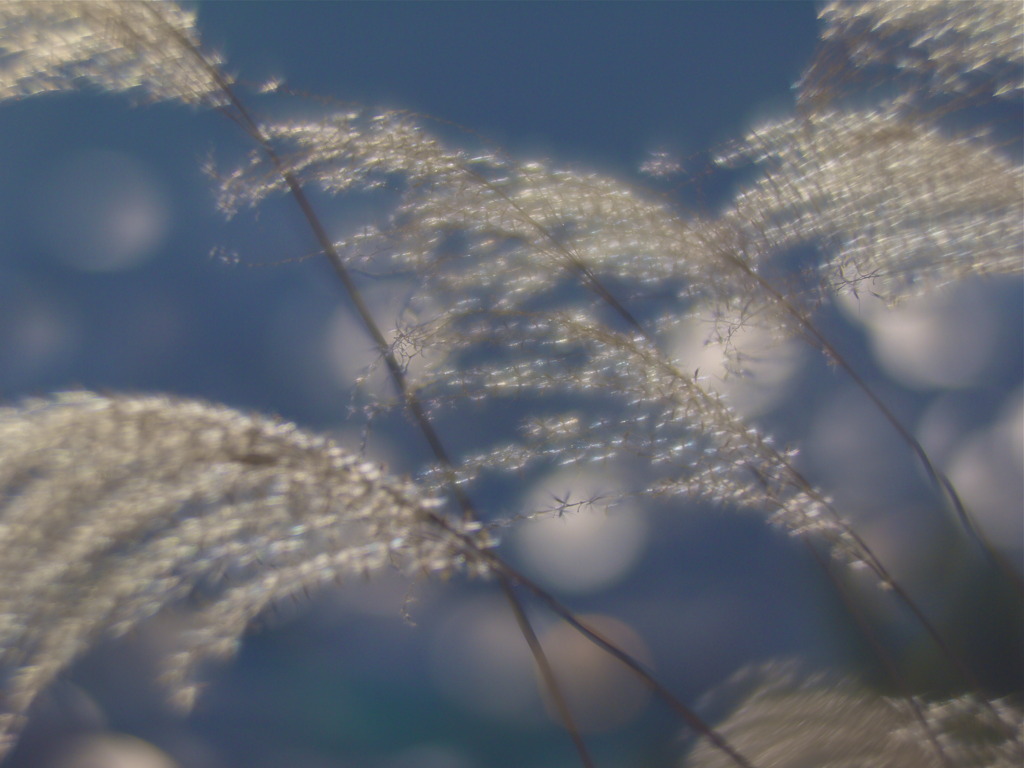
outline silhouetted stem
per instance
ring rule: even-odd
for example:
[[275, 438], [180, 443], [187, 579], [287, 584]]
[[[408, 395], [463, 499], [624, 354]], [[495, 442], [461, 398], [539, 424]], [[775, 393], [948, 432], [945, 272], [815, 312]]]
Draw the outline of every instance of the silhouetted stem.
[[957, 768], [943, 748], [937, 734], [926, 718], [917, 699], [911, 690], [904, 675], [900, 671], [891, 654], [886, 648], [846, 588], [831, 570], [830, 561], [820, 553], [811, 541], [804, 539], [805, 545], [835, 591], [846, 612], [853, 620], [857, 627], [890, 678], [900, 691], [903, 698], [908, 704], [915, 719], [923, 730], [941, 762], [947, 768]]
[[[214, 66], [177, 31], [172, 30], [179, 39], [204, 65], [237, 112], [232, 116], [258, 144], [287, 185], [308, 223], [318, 243], [332, 265], [362, 323], [384, 359], [390, 378], [445, 474], [448, 483], [467, 521], [478, 519], [471, 500], [457, 482], [452, 461], [417, 396], [410, 389], [404, 372], [348, 270], [295, 175], [287, 170], [271, 144], [218, 68]], [[523, 585], [584, 636], [623, 663], [660, 695], [688, 724], [731, 758], [740, 768], [755, 768], [752, 764], [736, 752], [722, 737], [656, 680], [653, 675], [627, 653], [580, 621], [573, 613], [550, 594], [514, 570], [493, 552], [479, 550], [468, 537], [458, 534], [477, 553], [490, 561], [498, 574], [503, 589], [544, 680], [550, 691], [585, 768], [590, 768], [593, 764], [546, 656], [512, 587], [510, 580]], [[601, 285], [581, 262], [578, 267], [584, 275], [592, 278], [595, 285]], [[455, 533], [440, 516], [434, 521]], [[620, 312], [629, 314], [622, 305], [618, 305]], [[609, 292], [606, 299], [617, 304]]]
[[596, 645], [621, 662], [637, 676], [683, 720], [695, 731], [732, 759], [735, 764], [744, 768], [755, 768], [752, 764], [730, 744], [726, 739], [660, 683], [647, 668], [598, 632], [584, 623], [569, 609], [548, 592], [490, 552], [483, 552], [496, 569], [535, 595], [555, 613]]
[[[316, 239], [345, 289], [349, 300], [385, 362], [391, 380], [445, 474], [449, 485], [467, 521], [477, 518], [471, 501], [456, 481], [453, 465], [441, 440], [429, 419], [420, 401], [410, 389], [403, 370], [368, 306], [295, 175], [287, 170], [271, 144], [218, 68], [214, 66], [179, 32], [171, 28], [173, 34], [203, 64], [234, 108], [235, 113], [227, 113], [255, 140], [287, 185], [313, 232]], [[503, 589], [540, 672], [563, 719], [563, 723], [573, 742], [584, 768], [593, 768], [593, 763], [572, 716], [546, 656], [512, 588], [502, 575]]]
[[948, 476], [935, 466], [919, 440], [906, 428], [895, 414], [853, 366], [819, 330], [813, 322], [767, 280], [742, 259], [733, 255], [724, 255], [727, 261], [757, 283], [800, 327], [807, 336], [810, 343], [842, 369], [910, 448], [920, 462], [933, 486], [947, 499], [962, 527], [971, 536], [995, 568], [1015, 586], [1020, 594], [1024, 595], [1024, 580], [988, 540], [973, 519]]
[[520, 630], [530, 649], [546, 688], [552, 697], [553, 703], [566, 729], [573, 741], [582, 763], [588, 768], [593, 768], [593, 763], [586, 745], [581, 736], [571, 711], [559, 685], [554, 671], [528, 618], [508, 578], [502, 573], [499, 582], [513, 612]]
[[[828, 357], [835, 360], [866, 395], [921, 460], [933, 483], [944, 491], [960, 518], [982, 547], [996, 563], [1002, 562], [971, 522], [970, 517], [950, 481], [933, 464], [921, 445], [852, 366], [805, 315], [801, 312], [774, 287], [738, 256], [727, 254], [725, 260], [751, 278], [797, 322], [813, 343]], [[796, 468], [779, 456], [795, 486], [824, 505], [866, 556], [866, 563], [914, 616], [946, 659], [953, 665], [970, 688], [980, 691], [980, 686], [973, 672], [952, 649], [938, 630], [902, 586], [895, 580], [865, 541], [845, 523], [831, 505]], [[659, 356], [664, 367], [675, 377], [682, 379], [686, 376], [661, 353], [656, 339], [614, 295], [576, 254], [502, 190], [468, 168], [465, 173], [505, 200], [522, 218], [536, 229], [565, 259], [568, 269], [579, 275], [584, 284], [615, 311]]]

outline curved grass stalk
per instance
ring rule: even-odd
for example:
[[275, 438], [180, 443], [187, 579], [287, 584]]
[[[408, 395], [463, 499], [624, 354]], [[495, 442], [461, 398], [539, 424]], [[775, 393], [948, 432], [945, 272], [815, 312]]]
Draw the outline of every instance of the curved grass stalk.
[[930, 482], [949, 504], [964, 531], [970, 536], [992, 565], [1024, 596], [1024, 579], [992, 545], [973, 519], [948, 476], [935, 466], [924, 447], [845, 357], [820, 331], [810, 318], [764, 277], [751, 268], [747, 262], [733, 254], [723, 254], [723, 259], [757, 284], [800, 328], [806, 341], [819, 351], [825, 358], [839, 367], [868, 399], [918, 459]]
[[[840, 367], [867, 397], [919, 459], [933, 484], [951, 504], [963, 526], [997, 568], [1024, 593], [1024, 582], [994, 549], [977, 528], [948, 477], [936, 468], [923, 447], [853, 367], [820, 331], [813, 322], [767, 280], [736, 255], [726, 253], [722, 258], [754, 282], [798, 324], [808, 342]], [[981, 690], [980, 683], [971, 669], [952, 648], [939, 630], [905, 589], [891, 574], [864, 539], [846, 523], [832, 505], [786, 458], [779, 455], [776, 459], [782, 464], [795, 486], [822, 505], [864, 556], [863, 560], [885, 588], [890, 590], [911, 614], [970, 689]], [[564, 257], [567, 269], [579, 277], [581, 282], [612, 309], [658, 358], [658, 363], [680, 381], [687, 380], [687, 376], [663, 356], [654, 337], [586, 264], [580, 256], [562, 243], [550, 230], [536, 220], [501, 189], [467, 167], [466, 174], [500, 197], [549, 242], [555, 251]], [[916, 718], [925, 730], [943, 763], [948, 765], [948, 759], [914, 699], [908, 696]], [[873, 639], [870, 644], [898, 686], [902, 678]], [[827, 576], [835, 584], [826, 566], [815, 554]], [[988, 702], [982, 701], [982, 706], [996, 714]], [[1020, 737], [1011, 730], [1008, 735], [1015, 741]]]
[[[177, 30], [171, 29], [171, 34], [205, 66], [233, 109], [231, 116], [258, 145], [280, 175], [299, 206], [317, 241], [345, 289], [349, 300], [384, 361], [391, 381], [446, 476], [450, 488], [467, 522], [478, 519], [473, 503], [457, 481], [453, 462], [418, 397], [409, 387], [405, 373], [308, 198], [299, 180], [287, 168], [218, 67], [208, 61], [199, 49]], [[491, 552], [476, 550], [494, 565], [504, 592], [545, 683], [549, 688], [583, 765], [587, 768], [593, 764], [552, 669], [512, 587], [515, 582], [524, 585], [585, 637], [622, 662], [670, 704], [686, 723], [724, 752], [741, 768], [755, 768], [704, 721], [660, 684], [652, 674], [630, 655], [580, 621], [572, 612], [544, 590], [514, 570]]]

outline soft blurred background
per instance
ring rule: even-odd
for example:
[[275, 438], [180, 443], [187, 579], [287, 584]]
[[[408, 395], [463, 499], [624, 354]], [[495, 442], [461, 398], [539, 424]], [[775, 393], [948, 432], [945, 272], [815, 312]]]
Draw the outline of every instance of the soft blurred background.
[[[228, 162], [249, 149], [240, 131], [219, 116], [166, 105], [132, 107], [122, 98], [83, 92], [31, 99], [0, 108], [0, 395], [6, 402], [68, 388], [177, 393], [282, 416], [360, 446], [360, 416], [351, 414], [351, 381], [374, 355], [346, 312], [328, 267], [313, 257], [314, 241], [287, 200], [262, 216], [224, 224], [198, 166], [209, 151]], [[691, 159], [792, 106], [791, 89], [816, 41], [815, 6], [809, 3], [201, 3], [197, 9], [204, 38], [245, 81], [281, 77], [295, 89], [371, 106], [406, 108], [471, 129], [510, 152], [599, 170], [651, 185], [638, 169], [654, 152]], [[177, 622], [162, 616], [126, 640], [100, 646], [42, 700], [11, 766], [52, 768], [562, 768], [579, 764], [569, 742], [547, 713], [524, 643], [494, 584], [411, 583], [397, 578], [343, 585], [275, 608], [248, 637], [237, 661], [209, 669], [209, 688], [188, 719], [170, 712], [152, 681], [152, 660]], [[811, 668], [851, 670], [884, 685], [833, 591], [801, 546], [759, 519], [697, 506], [662, 503], [539, 522], [509, 532], [502, 547], [507, 556], [654, 669], [665, 685], [692, 704], [748, 663], [798, 656]], [[1022, 294], [1020, 280], [970, 282], [892, 312], [865, 297], [825, 311], [825, 328], [951, 475], [987, 532], [1019, 570], [1022, 554]], [[739, 408], [803, 450], [803, 462], [972, 660], [992, 693], [1021, 692], [1019, 645], [998, 590], [936, 503], [911, 455], [857, 391], [807, 349], [794, 344], [731, 393]], [[693, 737], [623, 671], [539, 609], [536, 624], [567, 684], [602, 768], [673, 765]], [[865, 583], [862, 608], [878, 622], [920, 686], [942, 694], [951, 686], [919, 633]], [[506, 511], [601, 493], [606, 473], [565, 472], [496, 502]], [[375, 428], [367, 450], [399, 472], [415, 471], [415, 436], [396, 418]], [[324, 211], [337, 236], [372, 219], [373, 209], [341, 200]], [[703, 371], [714, 372], [700, 335], [677, 340]]]

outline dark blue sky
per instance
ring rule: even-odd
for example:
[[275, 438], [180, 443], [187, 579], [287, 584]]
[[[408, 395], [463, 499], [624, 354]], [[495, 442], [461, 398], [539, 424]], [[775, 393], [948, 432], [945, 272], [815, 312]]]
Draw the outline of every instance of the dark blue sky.
[[675, 2], [653, 3], [619, 2], [394, 2], [327, 3], [307, 2], [244, 4], [213, 2], [200, 5], [200, 20], [208, 41], [224, 49], [236, 67], [248, 76], [283, 75], [292, 87], [364, 103], [421, 111], [474, 129], [504, 146], [539, 148], [559, 158], [602, 163], [611, 159], [632, 163], [655, 143], [669, 142], [696, 152], [746, 126], [753, 113], [779, 105], [813, 49], [816, 31], [815, 6], [808, 2]]

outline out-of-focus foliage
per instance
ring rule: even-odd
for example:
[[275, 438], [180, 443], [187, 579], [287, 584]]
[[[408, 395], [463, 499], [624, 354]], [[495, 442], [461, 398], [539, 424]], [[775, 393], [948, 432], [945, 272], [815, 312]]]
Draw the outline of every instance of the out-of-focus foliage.
[[[802, 674], [794, 665], [778, 663], [740, 673], [731, 684], [753, 690], [719, 727], [731, 743], [760, 768], [853, 768], [860, 765], [875, 768], [940, 768], [945, 765], [960, 768], [1013, 768], [1021, 763], [1022, 712], [1004, 702], [981, 702], [970, 696], [931, 703], [916, 712], [906, 700], [885, 698], [845, 680]], [[706, 743], [699, 744], [684, 763], [685, 768], [717, 768], [732, 765], [726, 756]], [[923, 728], [918, 716], [926, 721], [930, 732]]]

